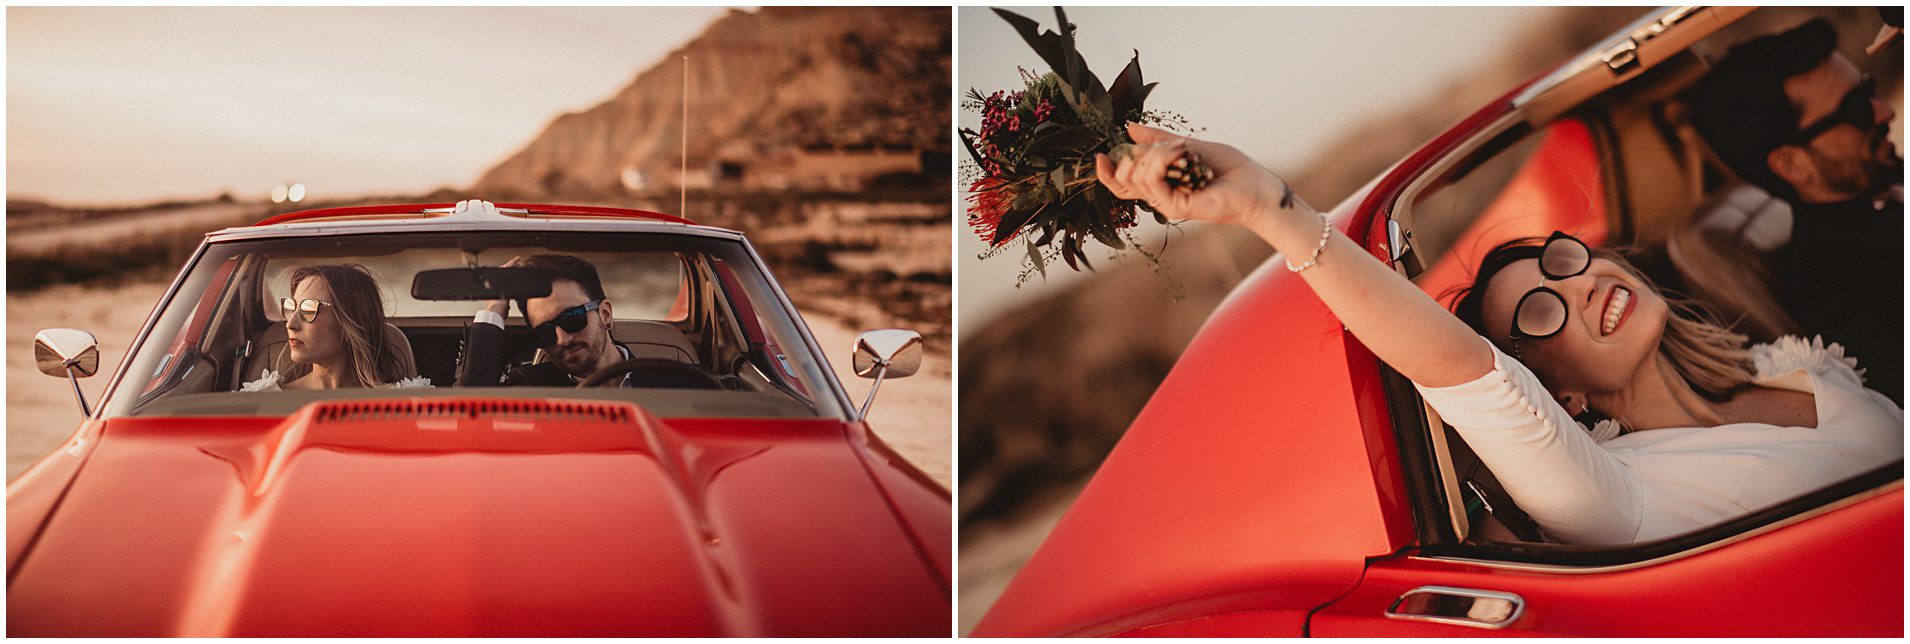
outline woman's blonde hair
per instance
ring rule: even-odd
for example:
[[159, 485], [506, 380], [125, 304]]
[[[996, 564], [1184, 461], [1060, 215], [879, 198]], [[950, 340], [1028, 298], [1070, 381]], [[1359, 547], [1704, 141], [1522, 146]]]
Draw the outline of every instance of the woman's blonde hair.
[[[1657, 347], [1683, 379], [1708, 400], [1723, 401], [1754, 378], [1747, 337], [1732, 331], [1700, 303], [1664, 289], [1635, 267], [1620, 251], [1592, 248], [1591, 257], [1611, 261], [1664, 299], [1670, 308], [1665, 330]], [[1452, 307], [1454, 314], [1484, 337], [1495, 338], [1495, 334], [1487, 333], [1483, 320], [1483, 302], [1486, 286], [1497, 272], [1514, 262], [1540, 257], [1545, 238], [1527, 237], [1502, 243], [1485, 255], [1472, 285], [1455, 291], [1457, 298]]]
[[[308, 265], [294, 269], [290, 279], [290, 292], [296, 292], [298, 285], [305, 280], [316, 277], [324, 280], [332, 291], [332, 301], [328, 309], [336, 315], [345, 339], [347, 368], [365, 388], [385, 385], [406, 377], [403, 360], [389, 344], [385, 333], [386, 319], [382, 301], [376, 281], [365, 267], [355, 264], [345, 265]], [[287, 382], [310, 372], [311, 366], [294, 363], [288, 370]]]

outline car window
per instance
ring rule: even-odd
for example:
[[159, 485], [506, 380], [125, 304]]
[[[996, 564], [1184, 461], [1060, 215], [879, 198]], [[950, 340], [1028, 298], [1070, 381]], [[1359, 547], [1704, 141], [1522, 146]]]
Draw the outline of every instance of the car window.
[[[615, 317], [613, 337], [637, 357], [662, 357], [710, 374], [723, 386], [706, 390], [674, 388], [612, 392], [543, 391], [538, 395], [623, 396], [665, 416], [732, 417], [839, 417], [844, 412], [824, 359], [818, 356], [785, 298], [741, 241], [690, 235], [539, 232], [535, 233], [367, 234], [214, 243], [184, 272], [178, 290], [162, 304], [154, 327], [135, 347], [121, 380], [102, 407], [108, 415], [270, 415], [284, 413], [312, 400], [392, 395], [390, 391], [344, 389], [321, 392], [246, 391], [291, 367], [280, 300], [289, 295], [292, 270], [313, 264], [356, 264], [376, 279], [390, 328], [410, 347], [420, 380], [434, 387], [401, 391], [436, 396], [454, 392], [466, 328], [483, 301], [428, 301], [411, 297], [411, 279], [423, 270], [500, 265], [514, 257], [542, 254], [577, 255], [596, 266]], [[526, 364], [544, 360], [515, 304], [503, 332], [506, 364]]]
[[[1563, 230], [1597, 246], [1622, 246], [1655, 282], [1673, 287], [1736, 320], [1750, 320], [1771, 303], [1743, 297], [1736, 301], [1717, 299], [1717, 291], [1744, 292], [1748, 289], [1720, 289], [1718, 274], [1745, 281], [1762, 274], [1733, 255], [1716, 258], [1725, 268], [1698, 279], [1690, 266], [1704, 258], [1689, 241], [1703, 224], [1707, 210], [1740, 185], [1708, 153], [1692, 130], [1681, 92], [1702, 76], [1705, 66], [1697, 53], [1686, 52], [1667, 59], [1628, 82], [1536, 124], [1510, 117], [1446, 156], [1402, 192], [1391, 208], [1392, 217], [1407, 231], [1410, 252], [1400, 259], [1399, 270], [1447, 305], [1454, 290], [1469, 284], [1484, 252], [1504, 241]], [[1421, 529], [1435, 550], [1534, 561], [1608, 563], [1687, 550], [1817, 508], [1900, 477], [1901, 465], [1874, 472], [1849, 472], [1854, 482], [1810, 493], [1799, 500], [1654, 544], [1609, 548], [1539, 545], [1536, 530], [1459, 437], [1412, 393], [1398, 398], [1415, 404], [1394, 411], [1404, 457], [1432, 462], [1410, 469], [1425, 503], [1417, 516], [1435, 525]], [[1726, 31], [1692, 49], [1716, 55], [1761, 27]], [[1756, 339], [1754, 329], [1739, 328]]]
[[[684, 286], [681, 254], [667, 251], [642, 253], [571, 253], [598, 267], [607, 298], [615, 302], [614, 310], [619, 319], [641, 319], [682, 321], [683, 317], [671, 318], [671, 309]], [[474, 310], [471, 302], [418, 300], [409, 296], [409, 284], [419, 271], [464, 266], [464, 255], [455, 248], [414, 248], [389, 255], [357, 258], [350, 262], [364, 266], [378, 281], [388, 315], [396, 317], [471, 316]], [[307, 258], [278, 257], [269, 259], [265, 268], [268, 303], [289, 296], [289, 279], [293, 269], [313, 262]], [[489, 249], [480, 254], [479, 265], [501, 265], [509, 259], [549, 252], [539, 247]], [[279, 320], [276, 310], [268, 307], [268, 315]]]

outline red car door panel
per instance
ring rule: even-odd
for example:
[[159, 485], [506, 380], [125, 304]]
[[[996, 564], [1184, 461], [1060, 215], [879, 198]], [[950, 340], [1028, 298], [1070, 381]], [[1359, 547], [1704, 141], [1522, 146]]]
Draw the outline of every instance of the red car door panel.
[[[1685, 636], [1903, 636], [1903, 493], [1900, 481], [1884, 491], [1787, 525], [1690, 553], [1624, 566], [1588, 569], [1511, 564], [1501, 565], [1407, 556], [1373, 561], [1358, 590], [1315, 613], [1309, 624], [1313, 636], [1522, 636], [1545, 635], [1594, 637]], [[1519, 614], [1501, 628], [1447, 624], [1385, 615], [1401, 596], [1424, 585], [1517, 595]]]

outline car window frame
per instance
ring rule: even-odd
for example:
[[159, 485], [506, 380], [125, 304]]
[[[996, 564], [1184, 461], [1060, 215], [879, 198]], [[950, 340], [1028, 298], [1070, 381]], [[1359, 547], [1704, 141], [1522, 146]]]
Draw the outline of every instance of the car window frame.
[[[1382, 385], [1392, 417], [1395, 442], [1413, 514], [1419, 555], [1498, 565], [1530, 565], [1589, 571], [1636, 566], [1705, 552], [1899, 489], [1903, 486], [1903, 460], [1852, 475], [1836, 483], [1803, 493], [1789, 500], [1700, 529], [1656, 540], [1619, 545], [1597, 546], [1469, 539], [1478, 527], [1469, 525], [1442, 422], [1409, 381], [1381, 362]], [[1609, 149], [1617, 143], [1599, 129], [1609, 127], [1597, 102], [1600, 93], [1585, 94], [1583, 83], [1567, 87], [1580, 101], [1567, 109], [1537, 90], [1526, 90], [1514, 102], [1544, 104], [1536, 113], [1510, 107], [1409, 179], [1395, 194], [1377, 204], [1378, 214], [1398, 226], [1408, 247], [1394, 250], [1394, 268], [1410, 279], [1439, 259], [1420, 256], [1418, 245], [1412, 243], [1421, 196], [1450, 183], [1455, 172], [1466, 173], [1490, 163], [1483, 158], [1512, 149], [1560, 119], [1577, 118], [1591, 126], [1602, 162], [1613, 163]], [[1601, 182], [1609, 196], [1604, 214], [1610, 234], [1624, 238], [1636, 230], [1622, 177], [1601, 172]], [[1422, 236], [1434, 239], [1458, 239], [1459, 230]], [[1459, 231], [1476, 222], [1476, 214]]]
[[[189, 327], [200, 316], [173, 310], [174, 305], [202, 308], [210, 297], [213, 309], [202, 326], [209, 330], [215, 319], [261, 319], [270, 324], [274, 318], [268, 312], [243, 310], [264, 305], [231, 302], [235, 299], [260, 299], [270, 292], [266, 261], [235, 261], [259, 251], [244, 248], [249, 244], [301, 243], [312, 241], [312, 234], [271, 235], [249, 230], [236, 234], [231, 230], [210, 234], [183, 267], [144, 325], [94, 413], [96, 418], [143, 416], [140, 410], [159, 398], [173, 395], [180, 372], [174, 358], [164, 365], [165, 382], [156, 390], [141, 393], [120, 391], [136, 369], [159, 374], [154, 361], [163, 359], [148, 345], [164, 331], [168, 343], [195, 337], [193, 351], [208, 340], [209, 332], [195, 336]], [[471, 233], [492, 235], [521, 232], [541, 240], [533, 246], [573, 236], [580, 241], [589, 234], [636, 235], [666, 239], [680, 235], [688, 243], [706, 248], [679, 253], [680, 279], [694, 284], [696, 265], [719, 256], [747, 266], [756, 276], [740, 278], [766, 284], [757, 294], [774, 300], [751, 305], [757, 315], [775, 315], [781, 319], [765, 327], [780, 327], [788, 337], [785, 344], [804, 348], [813, 378], [804, 377], [806, 387], [799, 390], [776, 386], [770, 389], [795, 399], [815, 411], [811, 418], [852, 419], [853, 409], [819, 345], [763, 261], [741, 234], [702, 227], [675, 226], [665, 230], [634, 228], [602, 230], [600, 225], [580, 230], [565, 228], [525, 231], [496, 230], [354, 230], [337, 237], [401, 235], [458, 236]], [[693, 303], [686, 324], [701, 325], [704, 344], [712, 333], [742, 333], [717, 323], [722, 318], [707, 310], [711, 302]], [[726, 298], [725, 292], [717, 288], [698, 288], [692, 299]], [[192, 304], [177, 301], [187, 290], [199, 294]], [[199, 269], [212, 261], [233, 264], [228, 268]], [[208, 283], [220, 279], [219, 292], [211, 294]], [[468, 395], [480, 393], [469, 388], [447, 388]], [[685, 258], [685, 253], [698, 256], [715, 252], [702, 260]], [[554, 252], [567, 244], [555, 243]], [[225, 271], [223, 278], [214, 271]]]

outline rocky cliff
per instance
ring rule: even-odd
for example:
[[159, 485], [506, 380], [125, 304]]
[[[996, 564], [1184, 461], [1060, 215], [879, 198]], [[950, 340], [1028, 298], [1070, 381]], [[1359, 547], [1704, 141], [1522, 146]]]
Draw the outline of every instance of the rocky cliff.
[[607, 101], [582, 112], [560, 115], [528, 146], [485, 173], [472, 190], [491, 197], [626, 195], [677, 191], [687, 72], [687, 186], [693, 189], [732, 184], [754, 189], [857, 189], [876, 177], [897, 174], [947, 174], [951, 69], [951, 12], [940, 7], [766, 7], [753, 12], [731, 11], [692, 42], [664, 58]]

